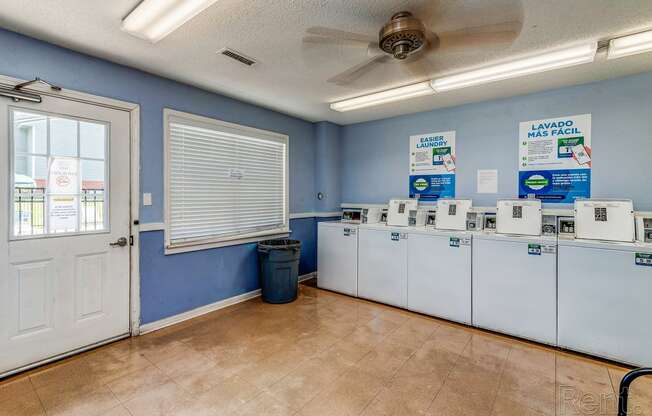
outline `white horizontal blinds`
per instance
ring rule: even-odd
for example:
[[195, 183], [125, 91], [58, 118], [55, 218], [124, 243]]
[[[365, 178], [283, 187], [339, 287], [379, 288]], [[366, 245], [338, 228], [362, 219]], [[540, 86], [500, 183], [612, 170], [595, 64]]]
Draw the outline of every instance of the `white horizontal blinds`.
[[214, 125], [172, 115], [169, 119], [169, 226], [170, 244], [237, 238], [276, 232], [286, 231], [286, 161], [287, 145], [286, 140], [256, 132], [218, 125]]

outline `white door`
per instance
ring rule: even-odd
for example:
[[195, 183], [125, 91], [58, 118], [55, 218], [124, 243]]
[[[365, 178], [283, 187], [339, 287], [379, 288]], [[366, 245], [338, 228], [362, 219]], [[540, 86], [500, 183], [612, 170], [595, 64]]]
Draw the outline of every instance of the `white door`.
[[0, 98], [0, 352], [0, 375], [22, 367], [129, 333], [129, 298], [130, 164], [130, 125], [128, 112], [44, 95], [42, 103], [15, 102]]
[[407, 242], [408, 234], [401, 231], [372, 230], [360, 228], [359, 235], [358, 296], [364, 298], [403, 308], [407, 306]]
[[353, 296], [357, 296], [357, 280], [358, 248], [357, 227], [340, 223], [320, 222], [318, 228], [318, 277], [317, 281], [318, 287], [342, 293]]
[[464, 235], [438, 235], [410, 234], [408, 246], [408, 308], [415, 311], [467, 324], [471, 324], [471, 297], [472, 293], [471, 282], [471, 238]]

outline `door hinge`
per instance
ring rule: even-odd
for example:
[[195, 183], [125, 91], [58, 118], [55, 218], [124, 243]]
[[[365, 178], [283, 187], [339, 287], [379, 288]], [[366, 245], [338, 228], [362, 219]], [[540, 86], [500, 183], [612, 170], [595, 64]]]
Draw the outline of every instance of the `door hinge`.
[[129, 237], [129, 242], [130, 246], [134, 246], [134, 237], [135, 236], [131, 235]]

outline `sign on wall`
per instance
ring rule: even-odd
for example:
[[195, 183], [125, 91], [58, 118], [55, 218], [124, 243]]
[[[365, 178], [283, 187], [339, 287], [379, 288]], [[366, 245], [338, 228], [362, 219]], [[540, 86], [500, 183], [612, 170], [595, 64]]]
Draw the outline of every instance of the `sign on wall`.
[[521, 122], [519, 128], [519, 198], [525, 198], [532, 195], [546, 203], [573, 203], [576, 198], [589, 198], [591, 185], [591, 114], [586, 114], [557, 118]]
[[455, 197], [455, 163], [456, 159], [455, 146], [455, 131], [449, 131], [410, 136], [410, 164], [409, 191], [410, 197], [414, 197], [418, 194], [423, 200], [436, 200], [440, 198]]

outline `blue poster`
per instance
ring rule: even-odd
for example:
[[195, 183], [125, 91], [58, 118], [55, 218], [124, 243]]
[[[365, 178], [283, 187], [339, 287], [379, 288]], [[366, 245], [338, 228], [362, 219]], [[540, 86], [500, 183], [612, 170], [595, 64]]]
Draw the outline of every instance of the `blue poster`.
[[436, 200], [440, 198], [455, 198], [455, 131], [448, 132], [433, 133], [410, 136], [410, 161], [409, 194], [412, 199], [418, 195], [420, 200]]
[[519, 198], [525, 198], [533, 196], [547, 203], [572, 203], [578, 198], [591, 198], [591, 114], [557, 118], [529, 121], [520, 123], [519, 130]]

